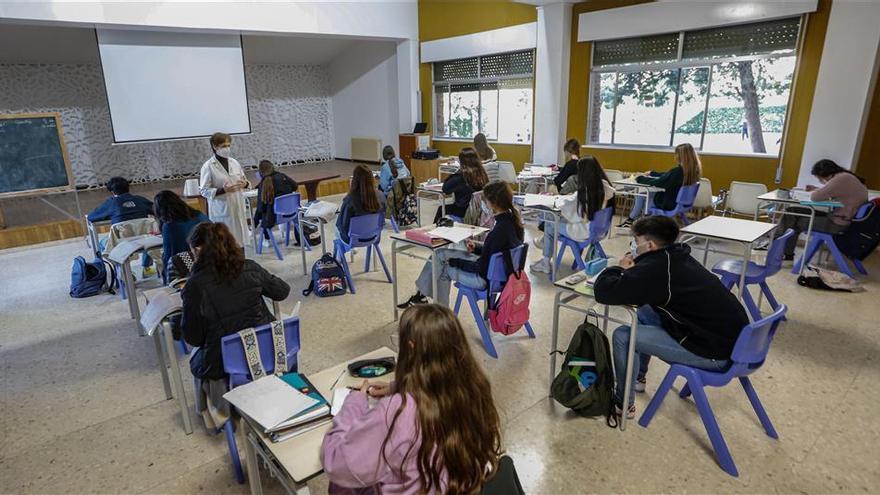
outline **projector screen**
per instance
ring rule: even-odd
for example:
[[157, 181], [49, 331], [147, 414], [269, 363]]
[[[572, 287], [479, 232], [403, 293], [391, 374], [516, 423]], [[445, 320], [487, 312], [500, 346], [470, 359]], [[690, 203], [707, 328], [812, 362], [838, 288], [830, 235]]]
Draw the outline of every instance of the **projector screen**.
[[239, 34], [210, 34], [97, 29], [97, 40], [112, 124], [114, 143], [205, 137], [215, 132], [248, 133], [250, 128], [241, 40]]

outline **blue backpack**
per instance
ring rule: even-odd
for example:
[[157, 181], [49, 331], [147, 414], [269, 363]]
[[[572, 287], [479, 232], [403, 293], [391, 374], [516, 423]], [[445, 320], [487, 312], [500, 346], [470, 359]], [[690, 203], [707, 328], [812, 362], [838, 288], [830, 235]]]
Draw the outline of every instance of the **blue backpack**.
[[[116, 278], [115, 269], [113, 265], [98, 257], [93, 261], [89, 263], [81, 255], [74, 259], [71, 276], [70, 292], [69, 293], [71, 297], [78, 298], [90, 297], [101, 293], [106, 286], [108, 293], [115, 294], [114, 288], [116, 285]], [[105, 263], [110, 267], [111, 279], [111, 283], [107, 282], [108, 271], [105, 267]]]
[[336, 296], [345, 294], [347, 291], [347, 285], [344, 270], [336, 259], [330, 253], [325, 253], [319, 260], [314, 263], [311, 272], [311, 281], [307, 289], [302, 291], [303, 295], [307, 296], [313, 292], [320, 297]]

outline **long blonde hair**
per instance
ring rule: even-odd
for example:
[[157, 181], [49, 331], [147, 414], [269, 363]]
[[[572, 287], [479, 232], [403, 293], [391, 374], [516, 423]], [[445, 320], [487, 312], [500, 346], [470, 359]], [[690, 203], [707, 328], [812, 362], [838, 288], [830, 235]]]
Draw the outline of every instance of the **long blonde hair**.
[[486, 136], [482, 132], [475, 135], [473, 142], [475, 149], [481, 161], [486, 161], [495, 159], [495, 151], [488, 143]]
[[683, 185], [693, 185], [700, 181], [701, 175], [701, 164], [697, 154], [692, 145], [688, 143], [682, 143], [675, 148], [675, 158], [677, 162], [683, 169]]

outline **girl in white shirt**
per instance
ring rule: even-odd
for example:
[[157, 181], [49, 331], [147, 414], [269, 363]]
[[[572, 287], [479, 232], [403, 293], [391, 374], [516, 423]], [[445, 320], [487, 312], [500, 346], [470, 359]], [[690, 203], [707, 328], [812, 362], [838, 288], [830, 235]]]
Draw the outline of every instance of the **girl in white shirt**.
[[[576, 192], [560, 197], [562, 201], [560, 206], [562, 218], [558, 225], [559, 234], [576, 241], [583, 241], [589, 239], [589, 223], [594, 217], [597, 212], [607, 207], [614, 196], [614, 189], [597, 159], [591, 155], [577, 161], [577, 180], [578, 186]], [[554, 224], [546, 221], [544, 231], [544, 238], [535, 238], [534, 243], [537, 247], [543, 248], [543, 257], [531, 265], [532, 272], [550, 273], [553, 249]]]

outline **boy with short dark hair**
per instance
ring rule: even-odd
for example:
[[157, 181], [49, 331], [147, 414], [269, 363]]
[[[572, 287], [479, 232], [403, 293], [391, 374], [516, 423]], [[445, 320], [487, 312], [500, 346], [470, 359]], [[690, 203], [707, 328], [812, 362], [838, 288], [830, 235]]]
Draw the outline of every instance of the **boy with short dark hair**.
[[92, 222], [109, 220], [114, 224], [129, 220], [149, 217], [153, 211], [153, 204], [149, 199], [139, 196], [130, 194], [129, 182], [121, 177], [113, 177], [107, 182], [106, 188], [114, 195], [106, 200], [88, 215], [88, 220]]
[[[733, 293], [724, 287], [720, 280], [692, 257], [688, 245], [675, 242], [680, 231], [676, 222], [669, 217], [653, 216], [639, 219], [632, 227], [631, 251], [621, 261], [619, 266], [605, 269], [596, 280], [594, 290], [596, 301], [603, 304], [640, 306], [638, 313], [639, 324], [636, 338], [634, 363], [629, 378], [625, 373], [631, 328], [625, 325], [617, 328], [613, 335], [613, 355], [617, 382], [615, 400], [618, 414], [622, 414], [626, 380], [634, 380], [633, 391], [645, 391], [645, 376], [651, 355], [664, 360], [710, 370], [722, 370], [729, 366], [732, 350], [742, 328], [749, 323], [745, 310]], [[635, 417], [634, 397], [633, 393], [628, 399], [627, 418]]]

